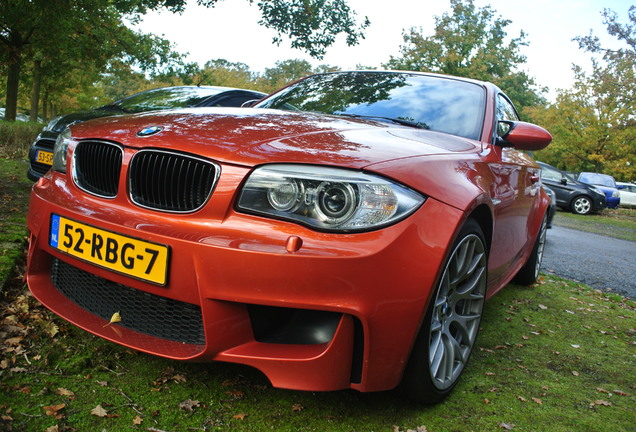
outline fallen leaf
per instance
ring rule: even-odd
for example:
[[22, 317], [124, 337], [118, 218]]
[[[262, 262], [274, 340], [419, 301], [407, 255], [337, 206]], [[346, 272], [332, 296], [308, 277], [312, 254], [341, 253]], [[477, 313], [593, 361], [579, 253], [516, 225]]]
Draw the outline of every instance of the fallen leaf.
[[576, 344], [572, 344], [571, 346], [576, 349], [580, 348], [580, 345]]
[[108, 416], [108, 413], [100, 404], [91, 410], [91, 414], [96, 416], [99, 417], [104, 417]]
[[46, 429], [45, 432], [59, 432], [59, 428], [57, 424]]
[[517, 398], [519, 400], [523, 402], [528, 402], [526, 401], [528, 400], [523, 397], [518, 395]]
[[629, 396], [629, 394], [625, 392], [618, 390], [613, 390], [614, 393], [621, 396]]
[[602, 388], [596, 388], [597, 391], [602, 393], [609, 394], [611, 393], [609, 391]]
[[135, 425], [139, 425], [143, 423], [143, 418], [138, 415], [133, 419], [132, 424]]
[[300, 404], [293, 404], [292, 406], [292, 410], [296, 412], [299, 412], [303, 410], [305, 408]]
[[246, 394], [242, 391], [238, 390], [234, 390], [232, 391], [226, 391], [225, 393], [235, 399], [242, 399], [245, 395]]
[[572, 371], [572, 375], [576, 376], [577, 377], [580, 375], [579, 372], [575, 371]]
[[198, 408], [200, 406], [200, 402], [196, 400], [187, 399], [179, 404], [179, 408], [189, 412], [193, 412], [194, 408]]
[[543, 403], [541, 399], [535, 398], [533, 396], [532, 401], [540, 405], [544, 404]]
[[590, 408], [592, 408], [599, 405], [604, 406], [611, 406], [613, 405], [609, 402], [604, 400], [596, 400], [590, 404]]
[[515, 425], [511, 423], [510, 424], [502, 422], [499, 425], [499, 427], [506, 430], [510, 430], [514, 429]]
[[56, 324], [52, 322], [48, 322], [45, 326], [44, 331], [52, 338], [54, 338], [59, 332], [59, 328]]
[[175, 375], [171, 378], [176, 382], [186, 382], [186, 377], [184, 375], [178, 374], [176, 375]]
[[547, 310], [548, 308], [547, 306], [540, 304], [539, 303], [538, 307], [543, 310]]
[[64, 416], [58, 412], [67, 406], [63, 403], [61, 404], [54, 405], [48, 406], [44, 406], [43, 409], [45, 411], [45, 415], [53, 417], [57, 419], [60, 419]]
[[76, 395], [73, 392], [67, 389], [63, 388], [59, 388], [55, 390], [54, 393], [59, 395], [62, 396], [66, 396], [70, 398], [72, 398]]
[[120, 314], [119, 312], [115, 312], [111, 317], [109, 323], [106, 324], [102, 327], [106, 327], [112, 324], [119, 322], [121, 322], [122, 319]]
[[234, 419], [239, 420], [243, 420], [249, 415], [245, 413], [241, 413], [233, 416]]

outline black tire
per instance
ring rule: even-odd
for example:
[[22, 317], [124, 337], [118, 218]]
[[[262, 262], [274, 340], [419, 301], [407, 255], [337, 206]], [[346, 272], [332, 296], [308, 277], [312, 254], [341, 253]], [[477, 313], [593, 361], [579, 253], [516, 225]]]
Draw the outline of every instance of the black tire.
[[592, 200], [588, 197], [584, 195], [578, 195], [572, 200], [571, 205], [571, 211], [576, 214], [582, 215], [586, 215], [591, 213], [593, 209], [593, 205]]
[[475, 220], [469, 219], [462, 228], [453, 246], [439, 282], [433, 293], [403, 377], [401, 389], [409, 399], [425, 404], [432, 404], [440, 402], [448, 396], [458, 382], [474, 346], [479, 329], [485, 296], [487, 277], [487, 250], [482, 230]]
[[547, 215], [544, 215], [541, 226], [530, 256], [525, 264], [513, 278], [513, 283], [521, 285], [529, 285], [533, 284], [537, 281], [542, 261], [544, 248], [546, 239], [547, 227]]

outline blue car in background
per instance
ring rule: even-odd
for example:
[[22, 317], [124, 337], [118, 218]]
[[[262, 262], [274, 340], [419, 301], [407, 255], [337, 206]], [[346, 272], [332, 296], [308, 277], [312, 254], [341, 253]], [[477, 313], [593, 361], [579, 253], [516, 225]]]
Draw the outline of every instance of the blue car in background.
[[595, 186], [599, 190], [603, 191], [606, 197], [606, 204], [608, 208], [618, 208], [620, 201], [620, 194], [615, 179], [610, 175], [588, 172], [581, 172], [577, 178], [580, 182]]

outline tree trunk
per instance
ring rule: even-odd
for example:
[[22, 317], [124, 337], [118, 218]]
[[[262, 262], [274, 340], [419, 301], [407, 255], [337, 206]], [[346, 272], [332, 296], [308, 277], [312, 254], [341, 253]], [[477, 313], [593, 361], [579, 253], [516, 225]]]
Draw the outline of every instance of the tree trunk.
[[19, 78], [21, 67], [21, 59], [22, 47], [14, 47], [9, 48], [8, 70], [5, 106], [6, 109], [5, 114], [5, 120], [10, 121], [15, 121], [17, 112], [18, 91], [19, 83]]
[[30, 121], [34, 122], [38, 121], [40, 93], [41, 89], [41, 66], [42, 60], [37, 58], [34, 62], [33, 73], [33, 84], [31, 96]]

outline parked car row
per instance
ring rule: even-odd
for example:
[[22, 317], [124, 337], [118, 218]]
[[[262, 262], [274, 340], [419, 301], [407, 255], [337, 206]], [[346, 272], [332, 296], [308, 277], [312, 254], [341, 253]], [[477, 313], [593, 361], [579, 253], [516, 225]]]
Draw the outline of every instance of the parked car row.
[[636, 184], [616, 182], [612, 176], [604, 174], [588, 172], [574, 173], [562, 171], [543, 162], [538, 162], [542, 169], [541, 177], [543, 185], [555, 191], [556, 206], [574, 213], [584, 215], [599, 211], [605, 208], [618, 208], [619, 206], [636, 207]]
[[59, 134], [68, 126], [92, 119], [145, 112], [180, 108], [207, 107], [241, 107], [246, 101], [262, 99], [266, 94], [258, 91], [216, 86], [175, 86], [144, 91], [95, 109], [77, 112], [62, 116], [51, 120], [31, 146], [29, 153], [29, 167], [26, 175], [35, 182], [46, 173], [52, 165], [54, 145]]
[[574, 213], [584, 215], [599, 211], [606, 207], [606, 197], [605, 193], [594, 186], [581, 182], [562, 171], [543, 162], [537, 162], [542, 169], [541, 177], [542, 182], [555, 192], [556, 200], [556, 205], [562, 209], [571, 211]]

